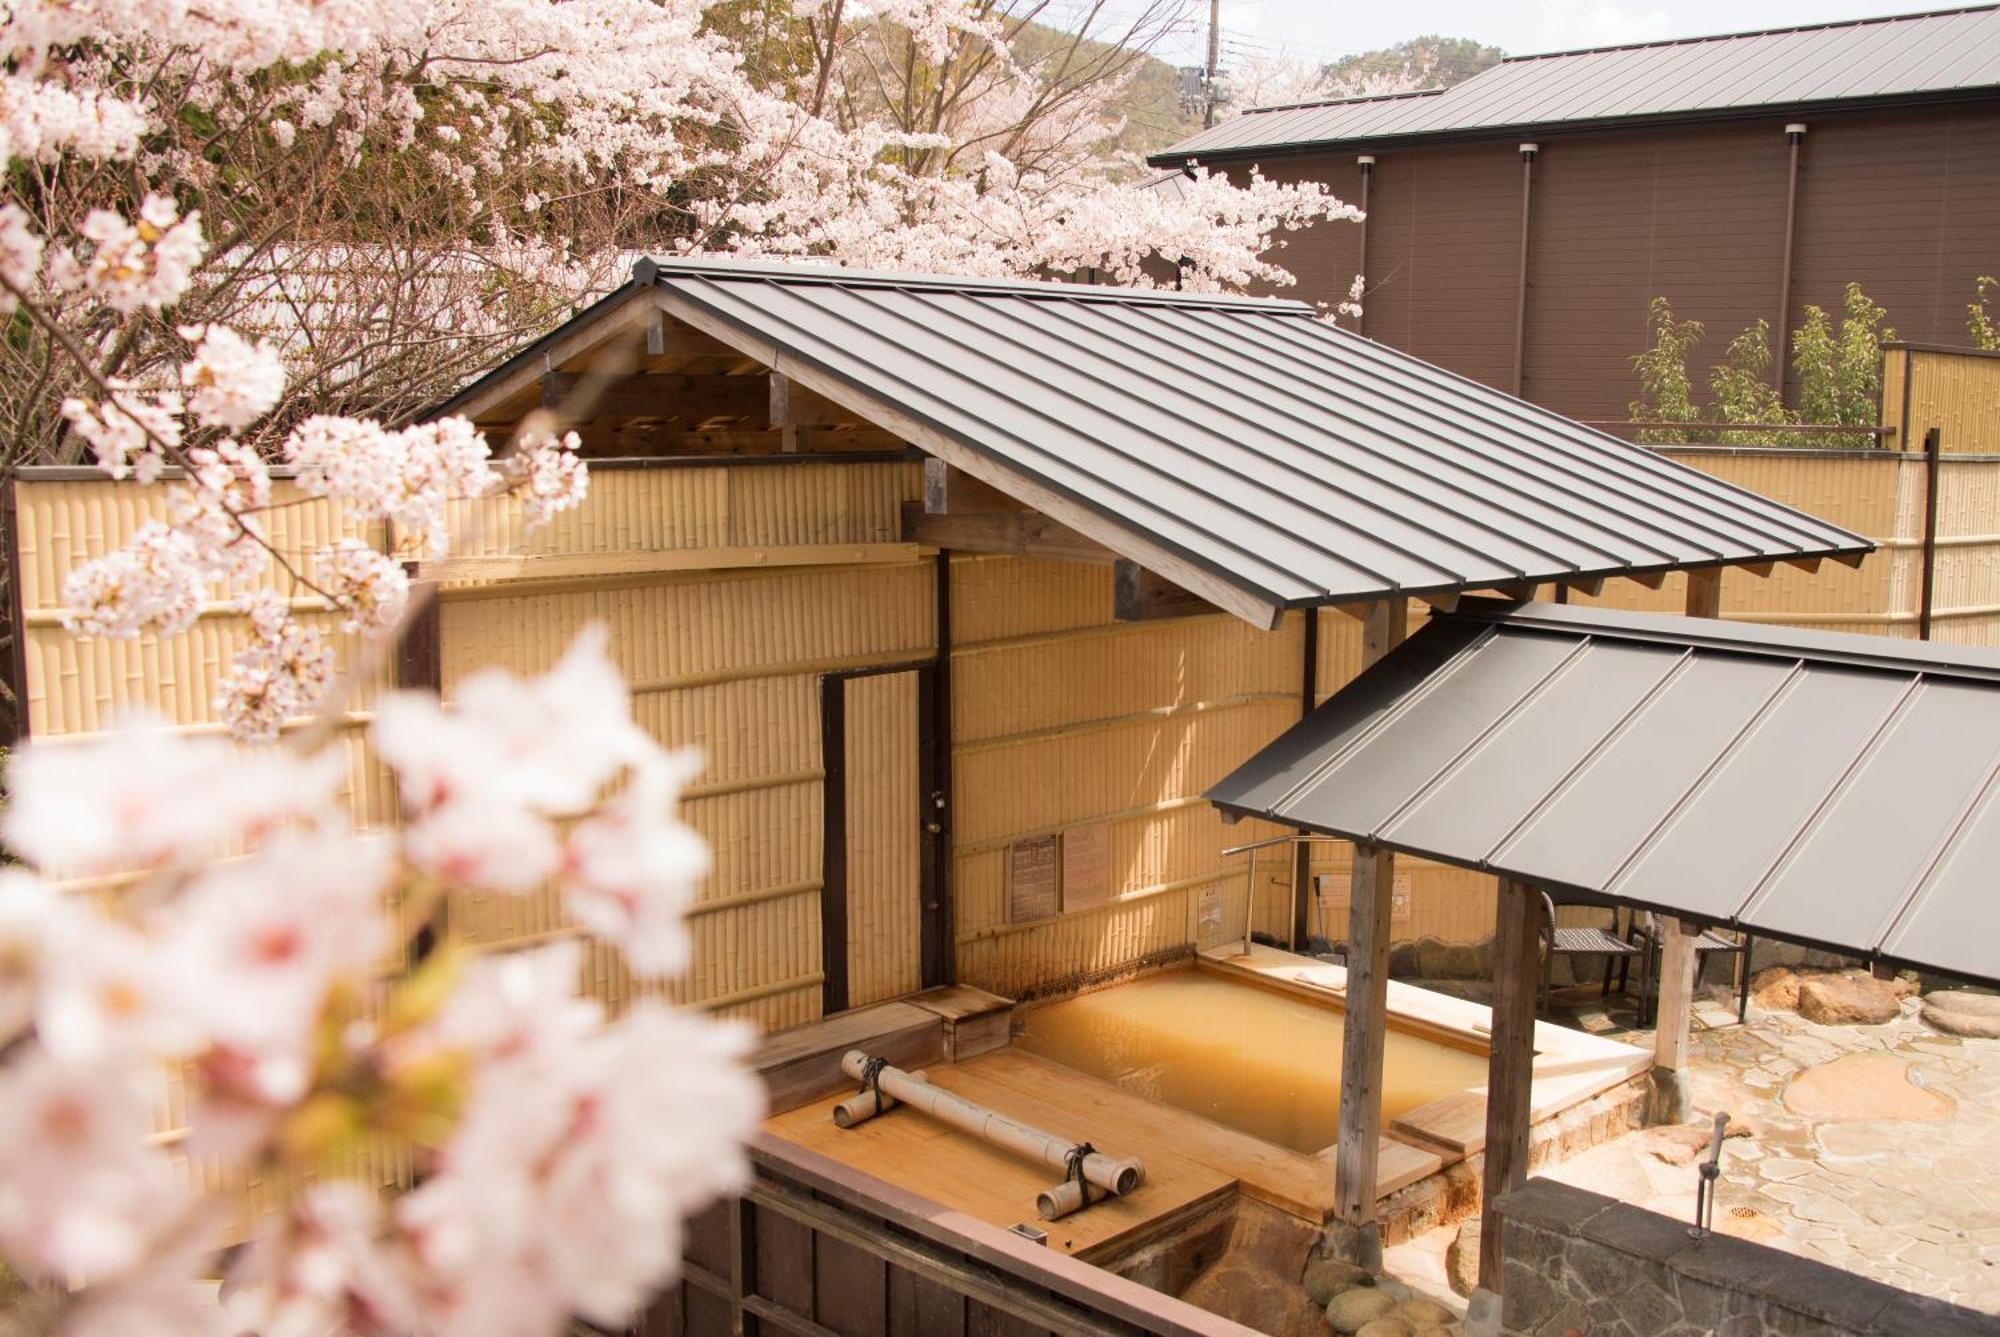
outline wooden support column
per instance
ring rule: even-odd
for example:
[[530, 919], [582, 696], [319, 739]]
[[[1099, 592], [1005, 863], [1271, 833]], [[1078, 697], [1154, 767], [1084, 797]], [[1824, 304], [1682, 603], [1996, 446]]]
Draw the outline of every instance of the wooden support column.
[[[1306, 841], [1298, 841], [1293, 847], [1293, 865], [1292, 874], [1293, 906], [1291, 946], [1294, 951], [1306, 951], [1310, 934], [1309, 905], [1313, 890], [1311, 874], [1313, 845]], [[1320, 611], [1316, 606], [1303, 609], [1303, 634], [1301, 676], [1301, 716], [1309, 715], [1318, 705], [1318, 676]], [[1309, 834], [1302, 829], [1297, 834]]]
[[[1394, 853], [1386, 849], [1357, 844], [1350, 886], [1342, 1075], [1336, 1160], [1334, 1222], [1327, 1235], [1329, 1253], [1375, 1271], [1381, 1266], [1381, 1240], [1376, 1218], [1378, 1152], [1382, 1129], [1381, 1106], [1388, 964], [1393, 906]], [[1398, 598], [1371, 603], [1364, 619], [1363, 668], [1378, 661], [1407, 636], [1408, 600]]]
[[1501, 1286], [1501, 1229], [1493, 1204], [1502, 1195], [1523, 1184], [1527, 1177], [1536, 999], [1540, 978], [1539, 941], [1543, 912], [1540, 895], [1533, 886], [1505, 878], [1500, 883], [1494, 951], [1494, 986], [1486, 1111], [1479, 1288], [1497, 1295]]
[[[1661, 956], [1655, 1041], [1655, 1064], [1650, 1080], [1649, 1123], [1664, 1124], [1684, 1122], [1691, 1114], [1689, 1083], [1686, 1068], [1697, 960], [1694, 945], [1699, 928], [1667, 917], [1658, 917]], [[1686, 614], [1691, 617], [1712, 618], [1719, 617], [1723, 568], [1717, 567], [1687, 572]]]

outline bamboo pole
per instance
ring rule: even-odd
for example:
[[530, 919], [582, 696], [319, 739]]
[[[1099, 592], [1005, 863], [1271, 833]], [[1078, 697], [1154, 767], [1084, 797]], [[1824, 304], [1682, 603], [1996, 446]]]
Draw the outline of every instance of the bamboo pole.
[[[1074, 1143], [1018, 1121], [932, 1085], [896, 1067], [884, 1065], [871, 1081], [893, 1102], [907, 1104], [952, 1127], [1068, 1173], [1075, 1153], [1086, 1144]], [[1114, 1158], [1090, 1149], [1080, 1157], [1081, 1178], [1111, 1195], [1131, 1193], [1143, 1180], [1143, 1165], [1135, 1158]], [[1083, 1190], [1071, 1180], [1038, 1196], [1038, 1208], [1045, 1219], [1054, 1219], [1083, 1205]], [[872, 1099], [864, 1105], [851, 1100], [835, 1108], [835, 1123], [845, 1129], [881, 1111]], [[861, 1050], [849, 1050], [842, 1059], [842, 1070], [857, 1081], [868, 1081], [869, 1056]]]

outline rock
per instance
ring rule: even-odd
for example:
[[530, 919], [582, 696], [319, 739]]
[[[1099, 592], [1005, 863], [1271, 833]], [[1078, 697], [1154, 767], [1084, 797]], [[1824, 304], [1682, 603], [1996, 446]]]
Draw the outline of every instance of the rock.
[[1450, 978], [1448, 971], [1452, 955], [1452, 945], [1437, 937], [1426, 935], [1416, 940], [1417, 967], [1420, 978], [1429, 979]]
[[1396, 1302], [1387, 1294], [1371, 1287], [1353, 1287], [1335, 1295], [1327, 1305], [1326, 1316], [1334, 1331], [1341, 1334], [1357, 1334], [1366, 1323], [1387, 1316], [1395, 1307]]
[[1750, 981], [1751, 995], [1758, 1006], [1767, 1010], [1797, 1010], [1801, 978], [1790, 966], [1778, 965], [1759, 970]]
[[1925, 1023], [1938, 1031], [1962, 1037], [2000, 1039], [2000, 996], [1961, 990], [1935, 990], [1923, 997], [1920, 1016]]
[[1957, 1106], [1952, 1098], [1921, 1086], [1912, 1077], [1908, 1063], [1886, 1052], [1856, 1052], [1811, 1068], [1796, 1076], [1785, 1090], [1782, 1103], [1789, 1112], [1816, 1122], [1867, 1120], [1937, 1121], [1950, 1116]]
[[1281, 1279], [1268, 1268], [1242, 1256], [1229, 1256], [1204, 1271], [1182, 1294], [1181, 1298], [1196, 1306], [1264, 1333], [1311, 1332], [1311, 1326], [1296, 1319], [1301, 1312], [1317, 1324], [1316, 1307], [1308, 1304], [1296, 1289], [1283, 1285]]
[[1454, 1316], [1450, 1310], [1435, 1301], [1424, 1298], [1415, 1298], [1400, 1303], [1392, 1313], [1391, 1317], [1402, 1320], [1413, 1329], [1434, 1328], [1450, 1322]]
[[1391, 944], [1388, 969], [1391, 978], [1404, 979], [1416, 977], [1420, 967], [1420, 957], [1416, 940], [1405, 940]]
[[1412, 1337], [1413, 1329], [1408, 1323], [1397, 1317], [1386, 1316], [1371, 1320], [1356, 1330], [1355, 1337]]
[[1443, 978], [1452, 979], [1475, 979], [1483, 977], [1479, 947], [1474, 943], [1446, 943], [1441, 965]]
[[1307, 1263], [1301, 1285], [1316, 1305], [1325, 1306], [1336, 1294], [1355, 1287], [1372, 1285], [1375, 1279], [1366, 1269], [1331, 1258], [1315, 1258]]
[[1900, 997], [1890, 983], [1859, 975], [1833, 975], [1808, 979], [1799, 986], [1798, 1011], [1806, 1020], [1825, 1025], [1881, 1024], [1900, 1016]]
[[1445, 1262], [1446, 1275], [1454, 1293], [1469, 1297], [1477, 1286], [1482, 1229], [1480, 1216], [1473, 1216], [1462, 1222], [1455, 1237], [1448, 1247]]

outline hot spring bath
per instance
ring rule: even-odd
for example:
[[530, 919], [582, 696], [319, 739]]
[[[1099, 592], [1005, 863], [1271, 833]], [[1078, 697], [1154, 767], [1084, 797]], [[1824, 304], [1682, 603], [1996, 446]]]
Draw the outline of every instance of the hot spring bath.
[[[1169, 1104], [1272, 1143], [1305, 1153], [1318, 1152], [1336, 1142], [1344, 1015], [1338, 1006], [1198, 968], [1181, 969], [1069, 998], [1028, 1012], [1017, 1047], [1114, 1084], [1132, 1094]], [[1385, 1047], [1383, 1115], [1385, 1123], [1431, 1102], [1484, 1084], [1488, 1070], [1484, 1047], [1475, 1036], [1427, 1036], [1391, 1023]]]

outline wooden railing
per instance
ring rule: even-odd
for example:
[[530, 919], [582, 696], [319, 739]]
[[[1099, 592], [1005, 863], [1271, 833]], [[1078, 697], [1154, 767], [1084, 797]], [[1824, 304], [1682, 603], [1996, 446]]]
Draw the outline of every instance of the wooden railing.
[[761, 1135], [751, 1146], [755, 1182], [742, 1196], [719, 1204], [689, 1224], [681, 1283], [654, 1305], [632, 1337], [731, 1337], [745, 1333], [796, 1334], [800, 1337], [964, 1337], [968, 1334], [1196, 1337], [1251, 1337], [1252, 1330], [929, 1201], [785, 1141]]

